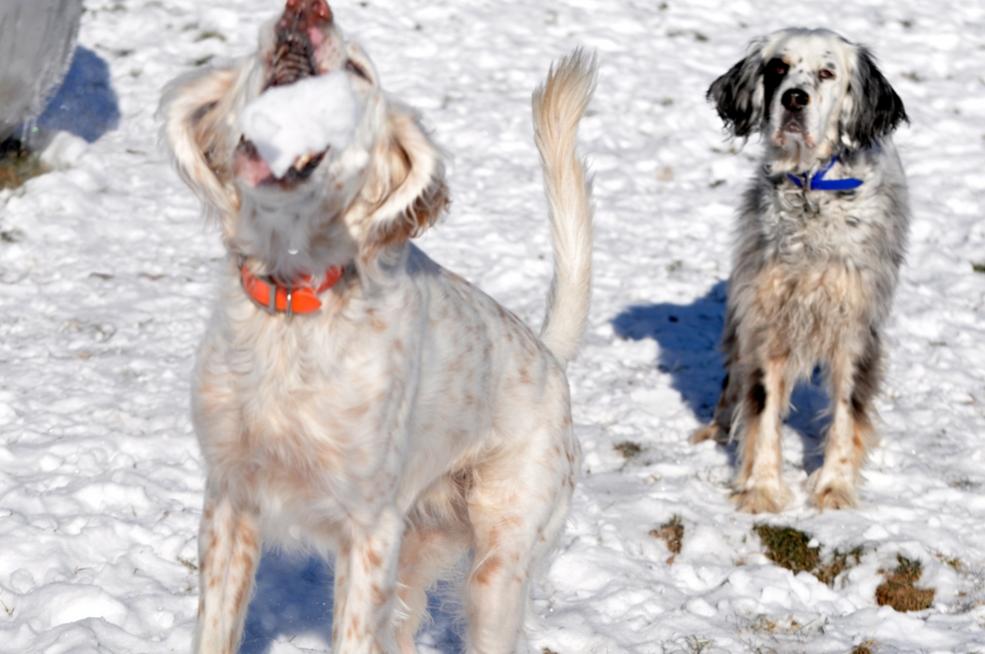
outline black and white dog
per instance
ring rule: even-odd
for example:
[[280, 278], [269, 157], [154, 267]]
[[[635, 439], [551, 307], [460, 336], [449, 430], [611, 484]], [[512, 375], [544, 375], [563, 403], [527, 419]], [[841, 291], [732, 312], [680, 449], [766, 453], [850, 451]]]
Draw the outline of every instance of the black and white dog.
[[739, 510], [750, 512], [777, 512], [791, 497], [781, 475], [780, 431], [793, 385], [820, 364], [825, 371], [831, 399], [831, 421], [825, 445], [824, 464], [809, 480], [812, 503], [820, 509], [854, 506], [859, 469], [874, 438], [872, 401], [880, 383], [881, 339], [904, 254], [909, 218], [906, 181], [890, 135], [907, 118], [902, 101], [876, 66], [869, 51], [828, 30], [785, 29], [753, 42], [748, 55], [713, 83], [707, 93], [726, 125], [737, 138], [760, 132], [765, 140], [765, 158], [743, 200], [730, 280], [723, 344], [728, 371], [713, 421], [694, 435], [694, 440], [737, 438], [740, 443], [740, 463], [734, 489]]

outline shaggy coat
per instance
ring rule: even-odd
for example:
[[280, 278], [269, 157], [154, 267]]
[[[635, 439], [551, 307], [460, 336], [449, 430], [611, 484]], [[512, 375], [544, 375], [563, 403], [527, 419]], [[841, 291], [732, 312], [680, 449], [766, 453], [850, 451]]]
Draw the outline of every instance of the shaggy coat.
[[[821, 364], [826, 376], [831, 403], [823, 466], [808, 479], [812, 503], [820, 509], [854, 506], [859, 469], [874, 438], [872, 401], [880, 383], [883, 327], [889, 314], [906, 243], [909, 218], [906, 181], [890, 135], [906, 116], [903, 104], [865, 49], [825, 30], [785, 29], [753, 43], [747, 56], [711, 85], [708, 95], [735, 137], [761, 133], [766, 143], [763, 165], [757, 170], [740, 210], [723, 339], [727, 373], [713, 421], [695, 435], [694, 440], [737, 438], [740, 458], [734, 496], [741, 511], [774, 512], [782, 509], [791, 497], [781, 475], [780, 431], [793, 386]], [[830, 180], [861, 181], [830, 190], [823, 187]]]
[[[171, 84], [162, 103], [166, 135], [181, 175], [218, 219], [229, 255], [220, 279], [216, 309], [198, 355], [193, 392], [193, 418], [207, 468], [207, 487], [200, 533], [200, 601], [195, 650], [207, 654], [236, 653], [263, 543], [334, 555], [333, 652], [415, 652], [414, 636], [426, 611], [426, 590], [442, 572], [468, 554], [471, 568], [465, 587], [469, 652], [514, 652], [520, 633], [532, 574], [563, 528], [579, 464], [579, 447], [572, 433], [565, 365], [573, 358], [586, 321], [591, 277], [592, 215], [589, 186], [575, 149], [577, 127], [594, 88], [595, 61], [579, 52], [559, 63], [533, 98], [533, 117], [549, 203], [556, 266], [546, 319], [539, 337], [511, 313], [461, 278], [440, 267], [408, 241], [435, 221], [448, 203], [441, 157], [412, 111], [382, 93], [375, 68], [359, 47], [341, 35], [324, 0], [290, 0], [282, 18], [262, 29], [258, 53], [227, 67], [196, 72]], [[345, 69], [363, 110], [351, 145], [302, 160], [285, 178], [273, 178], [236, 126], [243, 107], [267, 87], [296, 77]], [[269, 311], [252, 300], [241, 285], [243, 270], [271, 283], [310, 278], [315, 289], [332, 266], [344, 271], [338, 284], [320, 294], [321, 309], [305, 316]]]

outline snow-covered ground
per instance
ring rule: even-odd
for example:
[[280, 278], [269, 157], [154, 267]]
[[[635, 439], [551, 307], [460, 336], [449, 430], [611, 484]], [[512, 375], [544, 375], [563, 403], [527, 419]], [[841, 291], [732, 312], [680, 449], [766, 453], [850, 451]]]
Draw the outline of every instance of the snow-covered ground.
[[[846, 652], [866, 640], [874, 652], [979, 652], [985, 649], [985, 278], [972, 264], [985, 262], [985, 226], [980, 198], [985, 186], [985, 4], [879, 0], [835, 4], [700, 0], [567, 0], [547, 3], [431, 0], [337, 1], [339, 23], [366, 44], [391, 92], [420, 109], [451, 158], [452, 212], [421, 241], [432, 257], [473, 280], [533, 324], [539, 324], [550, 273], [547, 222], [529, 116], [529, 96], [551, 60], [580, 44], [599, 50], [602, 76], [581, 140], [596, 173], [597, 227], [596, 283], [591, 326], [582, 355], [570, 368], [577, 427], [587, 457], [569, 528], [533, 604], [529, 630], [537, 652]], [[280, 10], [278, 0], [86, 0], [74, 97], [89, 100], [50, 121], [86, 139], [59, 138], [48, 157], [57, 170], [0, 195], [0, 652], [180, 652], [188, 651], [196, 603], [196, 534], [204, 473], [187, 414], [188, 382], [194, 349], [210, 310], [213, 274], [222, 256], [219, 239], [158, 148], [155, 111], [163, 83], [207, 61], [249, 52], [260, 20]], [[731, 453], [711, 445], [690, 446], [686, 435], [709, 415], [722, 371], [715, 347], [720, 326], [733, 210], [759, 150], [754, 141], [740, 151], [725, 139], [704, 90], [760, 33], [790, 25], [827, 26], [872, 46], [913, 120], [896, 138], [908, 171], [915, 214], [910, 250], [888, 335], [889, 368], [880, 402], [882, 444], [872, 453], [858, 510], [817, 513], [800, 491], [788, 512], [768, 518], [738, 515], [727, 500]], [[262, 564], [243, 653], [327, 651], [331, 572], [323, 563], [268, 554]], [[809, 531], [825, 553], [862, 546], [861, 563], [828, 587], [806, 573], [796, 575], [769, 562], [752, 528], [763, 521]], [[899, 553], [924, 563], [922, 584], [937, 590], [932, 609], [906, 615], [875, 604], [874, 589]], [[818, 393], [803, 390], [785, 440], [786, 478], [797, 490], [816, 463]], [[421, 637], [424, 648], [444, 652], [460, 648], [452, 611], [435, 595], [435, 622]], [[676, 514], [684, 524], [683, 550], [672, 560], [665, 544], [648, 533]], [[628, 442], [642, 449], [629, 459], [613, 446]]]

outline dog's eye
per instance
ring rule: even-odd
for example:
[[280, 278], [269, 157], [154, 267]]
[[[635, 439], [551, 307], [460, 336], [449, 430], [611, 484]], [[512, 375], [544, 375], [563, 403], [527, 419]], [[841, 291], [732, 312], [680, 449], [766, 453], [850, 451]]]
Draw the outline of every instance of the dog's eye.
[[836, 78], [835, 72], [826, 68], [819, 71], [818, 75], [821, 80], [830, 80]]
[[366, 81], [371, 83], [371, 79], [365, 68], [352, 59], [348, 59], [345, 66], [347, 71], [352, 73]]
[[772, 74], [781, 77], [786, 75], [789, 69], [789, 67], [787, 63], [781, 59], [775, 58], [770, 61], [767, 66], [767, 70]]

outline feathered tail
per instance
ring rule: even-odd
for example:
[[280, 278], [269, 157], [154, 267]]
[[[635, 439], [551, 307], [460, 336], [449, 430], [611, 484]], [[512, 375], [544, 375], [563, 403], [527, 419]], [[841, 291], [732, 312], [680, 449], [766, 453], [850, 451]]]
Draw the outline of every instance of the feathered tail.
[[544, 84], [534, 92], [532, 101], [535, 139], [541, 158], [546, 196], [548, 201], [554, 256], [554, 271], [541, 338], [554, 355], [564, 364], [573, 359], [586, 326], [591, 294], [593, 211], [590, 182], [584, 161], [577, 156], [576, 147], [578, 125], [594, 92], [597, 73], [596, 55], [578, 49], [552, 67]]

